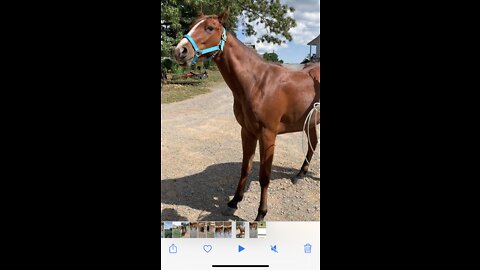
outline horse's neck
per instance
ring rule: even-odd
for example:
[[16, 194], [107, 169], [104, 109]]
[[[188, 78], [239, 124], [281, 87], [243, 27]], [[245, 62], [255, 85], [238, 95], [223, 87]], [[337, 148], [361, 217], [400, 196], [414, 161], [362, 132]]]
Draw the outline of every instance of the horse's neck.
[[251, 91], [258, 75], [253, 70], [263, 71], [265, 69], [258, 66], [265, 65], [267, 64], [261, 60], [251, 52], [247, 51], [250, 50], [228, 32], [227, 35], [227, 41], [225, 44], [224, 51], [214, 58], [215, 61], [224, 79], [232, 91], [235, 98], [240, 98], [250, 94], [248, 91]]

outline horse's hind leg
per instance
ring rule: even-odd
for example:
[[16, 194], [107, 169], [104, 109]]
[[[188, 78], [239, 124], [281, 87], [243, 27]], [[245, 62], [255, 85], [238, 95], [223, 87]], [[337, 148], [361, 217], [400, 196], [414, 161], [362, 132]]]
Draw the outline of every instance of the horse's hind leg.
[[292, 178], [292, 183], [295, 184], [299, 181], [297, 180], [303, 179], [304, 177], [307, 173], [309, 168], [309, 164], [312, 158], [314, 152], [317, 146], [317, 138], [316, 129], [315, 126], [311, 127], [309, 131], [310, 139], [310, 143], [313, 147], [313, 151], [309, 145], [308, 147], [308, 151], [305, 159], [304, 160], [303, 164], [299, 172], [296, 176]]
[[232, 200], [227, 204], [231, 208], [237, 209], [237, 205], [243, 198], [245, 190], [245, 185], [252, 168], [252, 163], [254, 156], [257, 143], [257, 139], [256, 136], [249, 133], [244, 129], [242, 127], [241, 136], [242, 140], [243, 158], [242, 163], [241, 176], [237, 187], [236, 192]]

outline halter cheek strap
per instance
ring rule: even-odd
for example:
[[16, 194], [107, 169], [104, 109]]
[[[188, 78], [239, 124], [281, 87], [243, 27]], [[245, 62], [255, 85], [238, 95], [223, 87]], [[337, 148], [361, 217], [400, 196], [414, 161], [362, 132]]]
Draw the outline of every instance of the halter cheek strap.
[[[200, 50], [191, 36], [187, 34], [183, 36], [191, 43], [191, 44], [194, 50], [195, 50], [195, 54], [191, 65], [195, 64], [198, 58], [203, 55], [215, 51], [223, 51], [225, 42], [226, 42], [227, 37], [226, 32], [226, 30], [224, 26], [222, 35], [220, 40], [219, 45], [211, 47], [206, 49]], [[206, 60], [208, 60], [212, 59], [212, 58], [217, 55], [215, 54], [213, 55]]]

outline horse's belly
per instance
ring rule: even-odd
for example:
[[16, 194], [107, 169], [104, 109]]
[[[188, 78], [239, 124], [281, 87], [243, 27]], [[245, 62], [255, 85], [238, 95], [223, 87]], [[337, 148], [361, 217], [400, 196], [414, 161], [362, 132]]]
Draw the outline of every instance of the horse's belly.
[[[304, 128], [305, 122], [305, 117], [302, 118], [293, 122], [280, 122], [277, 129], [277, 134], [281, 134], [286, 133], [303, 131], [305, 127]], [[318, 112], [315, 116], [315, 114], [311, 116], [310, 121], [310, 123], [306, 129], [313, 128], [320, 123], [320, 113]]]
[[280, 123], [278, 126], [277, 130], [277, 134], [289, 133], [294, 132], [302, 131], [303, 129], [302, 124], [290, 124]]

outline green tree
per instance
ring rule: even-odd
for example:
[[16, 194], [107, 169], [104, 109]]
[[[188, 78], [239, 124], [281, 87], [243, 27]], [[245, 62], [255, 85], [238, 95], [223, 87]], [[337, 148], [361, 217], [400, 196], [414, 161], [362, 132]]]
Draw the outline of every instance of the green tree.
[[279, 60], [278, 55], [274, 52], [270, 53], [267, 53], [263, 54], [263, 59], [267, 60], [265, 61], [276, 62], [283, 63], [283, 60]]
[[183, 36], [185, 31], [193, 20], [197, 17], [198, 11], [202, 10], [206, 15], [219, 14], [228, 6], [230, 11], [227, 26], [231, 33], [234, 34], [236, 29], [237, 23], [241, 22], [246, 36], [252, 36], [258, 34], [254, 29], [254, 25], [263, 24], [268, 32], [260, 37], [257, 42], [264, 42], [276, 44], [281, 44], [293, 40], [289, 30], [297, 25], [293, 18], [287, 16], [288, 11], [294, 12], [294, 8], [281, 4], [279, 0], [240, 0], [236, 1], [226, 0], [161, 0], [161, 56], [170, 56], [172, 46], [178, 42]]

